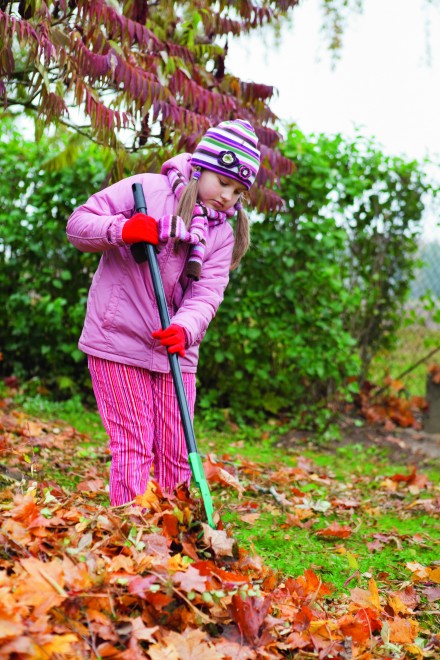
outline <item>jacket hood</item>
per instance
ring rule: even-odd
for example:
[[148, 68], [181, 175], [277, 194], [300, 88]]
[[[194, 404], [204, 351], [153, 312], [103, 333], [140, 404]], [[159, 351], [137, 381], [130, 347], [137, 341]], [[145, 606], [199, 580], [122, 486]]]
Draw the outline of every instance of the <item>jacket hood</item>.
[[188, 153], [184, 153], [173, 157], [170, 159], [164, 162], [161, 168], [161, 174], [166, 175], [169, 170], [175, 168], [184, 176], [186, 180], [190, 180], [192, 169], [190, 163], [193, 154]]

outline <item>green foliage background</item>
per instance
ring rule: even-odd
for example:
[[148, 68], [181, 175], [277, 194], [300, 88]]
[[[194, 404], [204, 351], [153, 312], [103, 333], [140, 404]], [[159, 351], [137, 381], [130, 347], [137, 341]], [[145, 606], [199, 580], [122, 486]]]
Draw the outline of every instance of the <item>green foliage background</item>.
[[252, 247], [238, 271], [232, 274], [230, 289], [201, 349], [200, 402], [208, 410], [222, 408], [230, 409], [234, 416], [251, 416], [282, 412], [310, 425], [326, 416], [328, 403], [336, 396], [346, 396], [365, 376], [372, 358], [379, 350], [393, 344], [402, 316], [402, 308], [418, 263], [415, 258], [425, 195], [433, 191], [420, 164], [385, 155], [377, 144], [359, 135], [353, 139], [326, 135], [306, 136], [295, 126], [291, 125], [282, 152], [296, 164], [295, 172], [283, 181], [281, 192], [287, 206], [284, 212], [252, 225]]
[[[198, 403], [210, 420], [221, 423], [226, 413], [237, 420], [257, 420], [273, 414], [285, 414], [308, 426], [326, 418], [330, 402], [354, 389], [373, 355], [393, 340], [416, 263], [414, 259], [424, 196], [431, 189], [419, 164], [385, 156], [376, 145], [359, 137], [351, 141], [340, 136], [306, 136], [295, 126], [289, 129], [283, 152], [296, 164], [295, 172], [283, 181], [281, 192], [287, 204], [283, 212], [272, 216], [252, 216], [252, 247], [238, 270], [232, 273], [225, 299], [201, 347]], [[65, 238], [65, 223], [72, 210], [105, 184], [108, 165], [104, 151], [90, 143], [79, 144], [71, 161], [66, 157], [72, 153], [71, 137], [67, 151], [62, 149], [70, 137], [43, 138], [38, 144], [25, 140], [3, 116], [0, 144], [0, 304], [4, 312], [0, 318], [0, 349], [4, 355], [0, 366], [3, 376], [16, 375], [44, 386], [59, 397], [91, 393], [85, 358], [76, 348], [85, 313], [87, 293], [99, 256], [79, 253]]]
[[83, 355], [77, 348], [77, 341], [82, 327], [88, 290], [98, 257], [93, 254], [82, 254], [68, 243], [65, 233], [66, 220], [74, 207], [83, 202], [103, 184], [106, 173], [102, 152], [91, 143], [77, 154], [74, 164], [65, 163], [53, 171], [50, 166], [54, 157], [60, 150], [60, 140], [52, 141], [44, 139], [37, 143], [23, 139], [6, 119], [2, 119], [0, 147], [1, 174], [0, 179], [0, 303], [2, 311], [0, 318], [0, 345], [3, 356], [2, 371], [5, 375], [15, 375], [23, 379], [38, 378], [46, 386], [59, 394], [64, 390], [68, 395], [85, 384], [87, 377], [84, 366]]

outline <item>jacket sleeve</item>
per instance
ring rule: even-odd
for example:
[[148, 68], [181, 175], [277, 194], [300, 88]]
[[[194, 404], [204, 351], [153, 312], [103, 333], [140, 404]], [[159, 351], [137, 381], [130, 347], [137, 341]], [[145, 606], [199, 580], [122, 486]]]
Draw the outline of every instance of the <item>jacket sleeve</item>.
[[131, 217], [134, 205], [131, 184], [139, 179], [139, 177], [130, 177], [114, 184], [91, 196], [86, 203], [78, 207], [69, 218], [66, 231], [68, 240], [77, 248], [84, 252], [101, 252], [116, 246], [124, 245], [122, 238], [122, 228], [126, 220]]
[[185, 293], [178, 311], [173, 317], [171, 322], [181, 325], [186, 331], [188, 347], [201, 341], [223, 298], [225, 289], [229, 281], [229, 275], [234, 239], [232, 228], [228, 224], [229, 232], [223, 235], [220, 245], [215, 245], [211, 253], [203, 262], [201, 276], [198, 281], [192, 281]]

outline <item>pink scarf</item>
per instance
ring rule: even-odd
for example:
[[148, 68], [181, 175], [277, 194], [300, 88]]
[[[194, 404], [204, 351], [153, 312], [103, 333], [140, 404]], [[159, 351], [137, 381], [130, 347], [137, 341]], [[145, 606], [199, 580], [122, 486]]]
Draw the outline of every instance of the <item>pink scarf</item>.
[[[163, 225], [162, 231], [165, 235], [172, 236], [176, 236], [181, 240], [190, 244], [191, 246], [186, 269], [187, 276], [199, 281], [206, 247], [206, 239], [208, 228], [214, 226], [224, 223], [228, 219], [235, 215], [236, 209], [233, 207], [224, 212], [209, 208], [199, 202], [195, 205], [192, 219], [190, 227], [188, 231], [182, 231], [177, 228], [177, 220], [180, 216], [166, 216], [161, 219]], [[175, 168], [171, 168], [166, 172], [173, 192], [179, 201], [182, 194], [189, 181], [184, 177], [180, 171]]]

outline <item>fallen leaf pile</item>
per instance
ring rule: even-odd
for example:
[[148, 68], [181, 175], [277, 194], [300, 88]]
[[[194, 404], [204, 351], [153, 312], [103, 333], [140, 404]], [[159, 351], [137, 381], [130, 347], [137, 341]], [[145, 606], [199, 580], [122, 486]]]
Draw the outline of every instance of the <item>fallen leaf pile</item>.
[[[146, 492], [127, 506], [111, 508], [103, 503], [108, 470], [103, 459], [88, 465], [74, 493], [40, 477], [41, 463], [50, 456], [53, 464], [74, 470], [72, 460], [82, 436], [72, 428], [40, 423], [6, 406], [0, 412], [2, 463], [7, 465], [8, 484], [0, 493], [0, 658], [45, 660], [95, 658], [171, 660], [245, 660], [279, 658], [357, 659], [382, 658], [440, 658], [440, 634], [421, 629], [416, 615], [422, 599], [432, 603], [439, 599], [440, 567], [426, 567], [415, 561], [409, 568], [414, 580], [398, 591], [381, 591], [372, 575], [364, 588], [355, 586], [348, 594], [339, 594], [305, 563], [302, 575], [282, 578], [256, 555], [242, 549], [221, 522], [215, 531], [204, 522], [200, 503], [184, 488], [168, 499], [152, 480]], [[256, 464], [242, 460], [239, 467], [240, 480], [227, 463], [212, 456], [205, 463], [210, 480], [243, 496], [246, 477], [252, 475], [252, 489], [266, 489], [279, 507], [289, 507], [288, 526], [308, 525], [317, 513], [331, 506], [346, 511], [356, 509], [360, 502], [348, 496], [328, 502], [313, 500], [291, 483], [303, 480], [330, 481], [330, 476], [316, 474], [305, 460], [297, 467], [267, 474]], [[351, 525], [334, 523], [320, 530], [321, 537], [343, 539], [354, 533]], [[423, 487], [415, 475], [390, 480], [388, 487]], [[240, 499], [241, 509], [249, 524], [259, 511]], [[376, 538], [377, 543], [388, 543], [387, 538]], [[424, 633], [423, 649], [417, 642]]]
[[426, 399], [420, 396], [409, 396], [402, 381], [386, 377], [384, 381], [385, 385], [380, 389], [369, 381], [365, 382], [356, 399], [355, 407], [366, 420], [370, 423], [383, 425], [385, 429], [392, 430], [397, 427], [406, 428], [412, 428], [420, 430], [422, 426], [421, 419], [428, 406]]

